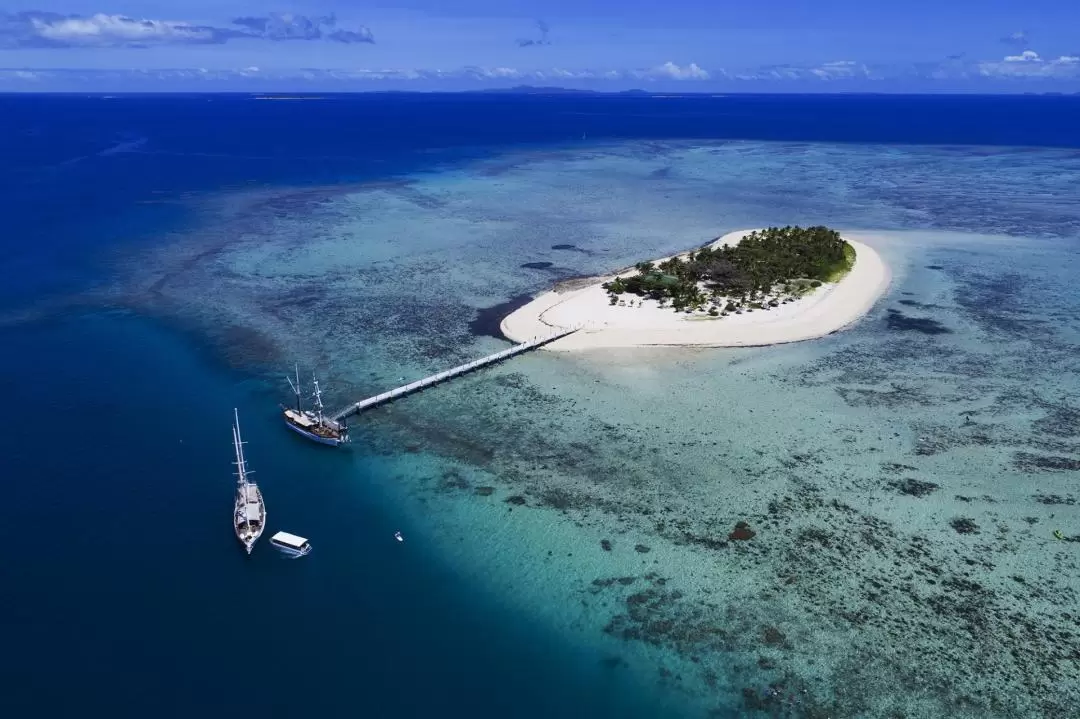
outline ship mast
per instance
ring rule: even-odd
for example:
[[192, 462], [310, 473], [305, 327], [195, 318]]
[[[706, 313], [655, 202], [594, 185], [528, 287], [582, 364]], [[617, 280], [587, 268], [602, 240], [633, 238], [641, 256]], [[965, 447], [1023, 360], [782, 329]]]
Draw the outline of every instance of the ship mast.
[[318, 418], [319, 424], [324, 424], [323, 411], [323, 404], [321, 400], [321, 391], [317, 380], [313, 374], [314, 396], [314, 405]]
[[298, 370], [298, 363], [295, 367], [296, 381], [294, 385], [293, 379], [287, 376], [286, 378], [296, 397], [296, 411], [301, 413], [302, 409], [301, 388]]
[[236, 455], [236, 460], [234, 463], [237, 468], [238, 483], [247, 484], [247, 470], [242, 447], [244, 443], [241, 438], [239, 429], [238, 412], [234, 407], [234, 424], [233, 429], [234, 447]]
[[246, 488], [248, 484], [247, 477], [248, 473], [242, 447], [244, 443], [241, 438], [239, 426], [238, 411], [234, 407], [234, 415], [235, 421], [233, 428], [234, 447], [236, 455], [236, 461], [238, 484], [241, 489], [243, 489], [245, 506], [244, 519], [245, 524], [250, 528], [250, 519], [247, 515], [246, 506], [248, 499]]

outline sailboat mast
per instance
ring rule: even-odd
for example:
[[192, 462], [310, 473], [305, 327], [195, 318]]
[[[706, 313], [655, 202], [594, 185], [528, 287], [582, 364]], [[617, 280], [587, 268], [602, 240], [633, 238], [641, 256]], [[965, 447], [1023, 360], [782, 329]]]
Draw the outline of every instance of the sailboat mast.
[[299, 378], [298, 363], [295, 367], [295, 383], [292, 377], [286, 376], [286, 379], [296, 398], [296, 413], [302, 413], [302, 400], [301, 387]]
[[238, 482], [241, 484], [247, 484], [247, 470], [242, 447], [243, 442], [241, 438], [237, 411], [234, 408], [235, 423], [233, 427], [234, 448], [235, 450]]
[[323, 405], [321, 399], [321, 393], [317, 379], [313, 375], [314, 395], [314, 404], [320, 424], [323, 422]]
[[248, 493], [247, 486], [247, 469], [242, 447], [243, 443], [240, 433], [238, 415], [238, 411], [234, 407], [234, 416], [235, 422], [233, 427], [234, 445], [236, 455], [236, 459], [238, 482], [240, 488], [243, 492], [244, 508], [244, 523], [249, 531], [251, 522], [247, 512]]

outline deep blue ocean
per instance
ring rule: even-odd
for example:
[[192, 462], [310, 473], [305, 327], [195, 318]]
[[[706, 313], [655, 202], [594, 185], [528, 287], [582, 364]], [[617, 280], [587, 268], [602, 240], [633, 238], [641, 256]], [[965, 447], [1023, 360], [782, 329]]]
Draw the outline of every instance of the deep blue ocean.
[[[0, 544], [5, 554], [0, 566], [0, 715], [7, 717], [92, 716], [435, 717], [657, 717], [647, 701], [578, 671], [576, 649], [541, 633], [489, 596], [482, 596], [416, 545], [391, 540], [400, 525], [392, 507], [353, 482], [340, 455], [285, 439], [253, 371], [223, 359], [196, 335], [130, 311], [56, 302], [63, 309], [0, 322], [0, 395], [7, 401], [0, 436]], [[375, 94], [274, 102], [229, 95], [125, 96], [0, 95], [0, 315], [7, 317], [110, 283], [108, 257], [151, 245], [191, 220], [181, 199], [247, 188], [320, 186], [380, 179], [511, 149], [587, 140], [694, 138], [953, 145], [1080, 147], [1080, 97], [731, 96], [705, 97]], [[245, 559], [231, 534], [230, 415], [238, 406], [252, 464], [258, 473], [296, 480], [276, 483], [269, 510], [273, 525], [318, 537], [312, 556], [289, 563], [266, 551]]]

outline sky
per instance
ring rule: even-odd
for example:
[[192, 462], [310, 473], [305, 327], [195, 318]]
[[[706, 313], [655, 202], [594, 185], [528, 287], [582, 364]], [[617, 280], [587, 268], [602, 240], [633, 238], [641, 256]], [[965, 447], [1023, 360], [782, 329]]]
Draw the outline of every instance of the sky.
[[0, 10], [0, 90], [122, 91], [127, 90], [461, 90], [531, 85], [619, 91], [633, 88], [669, 92], [811, 92], [862, 91], [903, 92], [1080, 92], [1080, 0], [576, 0], [271, 0], [272, 4], [247, 0], [5, 0]]

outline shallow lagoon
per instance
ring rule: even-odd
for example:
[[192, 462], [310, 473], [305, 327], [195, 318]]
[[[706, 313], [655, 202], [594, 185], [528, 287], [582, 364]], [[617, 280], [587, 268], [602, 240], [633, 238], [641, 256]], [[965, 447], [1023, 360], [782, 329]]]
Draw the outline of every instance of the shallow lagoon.
[[[149, 251], [116, 256], [123, 281], [95, 299], [154, 313], [211, 337], [232, 365], [263, 378], [250, 386], [253, 399], [276, 403], [280, 371], [294, 360], [317, 369], [341, 404], [505, 346], [469, 328], [479, 311], [576, 275], [593, 274], [696, 245], [734, 229], [792, 222], [887, 232], [879, 247], [895, 271], [891, 292], [856, 328], [816, 342], [766, 349], [629, 351], [563, 356], [535, 353], [354, 419], [355, 491], [373, 492], [399, 516], [408, 538], [487, 600], [580, 646], [597, 674], [653, 686], [671, 714], [760, 712], [771, 716], [1062, 716], [1080, 701], [1077, 544], [1053, 538], [1080, 536], [1080, 406], [1077, 395], [1080, 295], [1077, 291], [1080, 160], [1070, 151], [759, 143], [636, 142], [507, 152], [486, 161], [454, 162], [379, 184], [234, 193], [202, 199], [196, 224]], [[740, 520], [756, 532], [749, 541], [728, 538]]]

